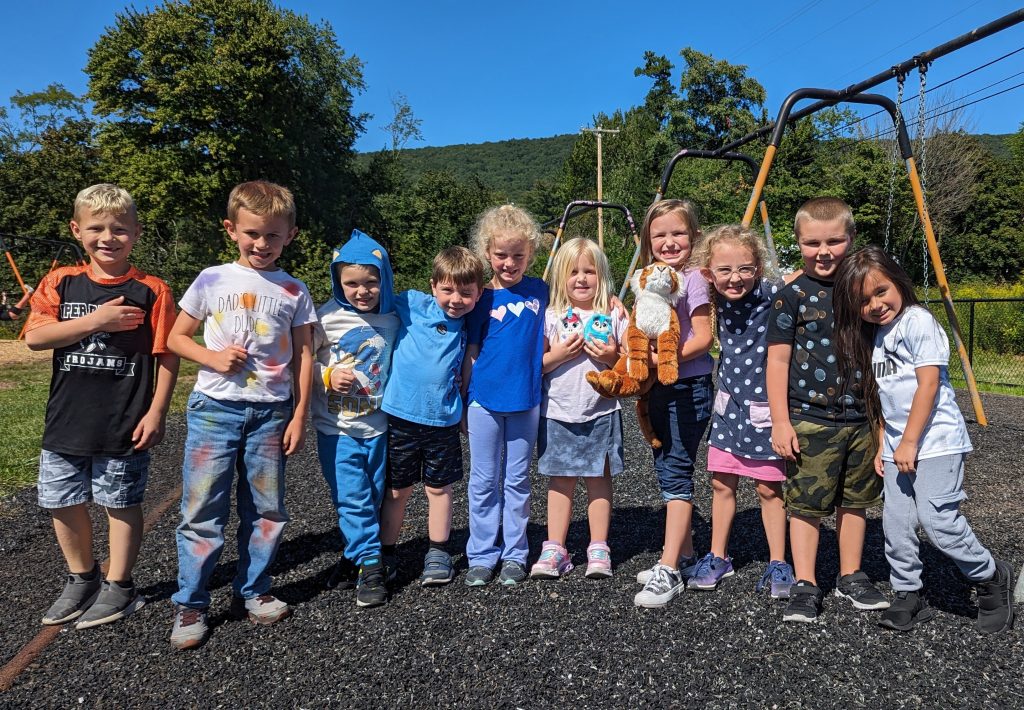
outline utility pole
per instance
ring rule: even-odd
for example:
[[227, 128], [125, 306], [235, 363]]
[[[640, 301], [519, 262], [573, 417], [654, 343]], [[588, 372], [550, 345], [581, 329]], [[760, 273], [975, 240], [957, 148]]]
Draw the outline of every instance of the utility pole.
[[[580, 129], [580, 133], [591, 133], [596, 136], [597, 144], [597, 201], [603, 201], [603, 197], [602, 134], [617, 134], [621, 131], [617, 129], [605, 129], [600, 127], [588, 128], [584, 127]], [[599, 207], [597, 211], [598, 215], [598, 240], [599, 246], [603, 251], [603, 210]]]

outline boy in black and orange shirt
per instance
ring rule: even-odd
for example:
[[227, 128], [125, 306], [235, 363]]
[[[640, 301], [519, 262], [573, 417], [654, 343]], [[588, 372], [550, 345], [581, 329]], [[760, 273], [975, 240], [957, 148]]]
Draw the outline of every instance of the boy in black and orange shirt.
[[[166, 413], [177, 376], [178, 360], [165, 346], [175, 316], [172, 292], [164, 282], [133, 267], [127, 260], [140, 233], [134, 202], [125, 190], [110, 184], [98, 184], [78, 193], [70, 228], [90, 258], [89, 265], [60, 268], [47, 275], [34, 296], [24, 339], [32, 350], [53, 349], [53, 370], [41, 452], [38, 491], [39, 506], [51, 510], [56, 534], [70, 573], [62, 594], [43, 617], [42, 624], [53, 625], [75, 620], [78, 629], [116, 621], [140, 608], [146, 601], [135, 589], [131, 574], [141, 543], [143, 523], [141, 504], [148, 473], [149, 449], [162, 440]], [[92, 550], [92, 524], [86, 503], [91, 500], [105, 507], [109, 519], [110, 561], [104, 581]]]

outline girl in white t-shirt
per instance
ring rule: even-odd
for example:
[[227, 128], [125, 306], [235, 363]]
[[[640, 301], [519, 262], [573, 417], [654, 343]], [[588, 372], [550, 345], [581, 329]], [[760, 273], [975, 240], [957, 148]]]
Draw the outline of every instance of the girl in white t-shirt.
[[538, 467], [541, 474], [550, 476], [548, 495], [548, 539], [531, 571], [531, 578], [555, 579], [574, 568], [565, 546], [577, 478], [582, 478], [586, 485], [591, 542], [587, 551], [587, 577], [600, 578], [612, 576], [608, 539], [612, 502], [612, 477], [623, 471], [623, 450], [620, 408], [618, 400], [601, 398], [585, 380], [586, 373], [611, 368], [618, 358], [618, 343], [628, 323], [621, 315], [609, 315], [612, 282], [607, 259], [595, 242], [584, 238], [573, 238], [562, 245], [555, 254], [549, 276], [550, 305], [545, 314], [545, 349], [543, 357], [543, 393], [538, 448]]
[[980, 544], [959, 508], [963, 499], [964, 457], [973, 449], [948, 376], [949, 344], [946, 334], [928, 310], [920, 306], [908, 275], [881, 248], [871, 245], [847, 257], [837, 271], [834, 295], [836, 351], [843, 372], [862, 371], [869, 417], [879, 432], [880, 445], [874, 461], [877, 474], [884, 477], [885, 495], [883, 513], [886, 556], [891, 568], [891, 583], [897, 598], [882, 615], [880, 625], [904, 632], [936, 615], [922, 596], [922, 566], [916, 529], [920, 525], [933, 545], [955, 562], [962, 573], [977, 586], [979, 607], [976, 625], [981, 632], [993, 633], [1009, 629], [1013, 624], [1012, 568]]

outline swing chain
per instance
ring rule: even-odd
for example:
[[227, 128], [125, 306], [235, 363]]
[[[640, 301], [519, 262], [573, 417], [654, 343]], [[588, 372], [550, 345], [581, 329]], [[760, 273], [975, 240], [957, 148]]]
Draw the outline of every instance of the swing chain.
[[900, 128], [903, 122], [901, 107], [904, 90], [905, 74], [899, 73], [897, 77], [897, 90], [895, 123], [896, 135], [893, 140], [890, 155], [890, 173], [887, 210], [884, 237], [884, 249], [887, 254], [889, 249], [893, 212], [898, 155], [898, 137]]
[[[926, 62], [918, 65], [918, 71], [920, 83], [918, 105], [918, 123], [916, 136], [919, 147], [919, 176], [923, 198], [925, 198], [927, 185], [926, 174], [927, 129], [926, 120], [926, 81], [928, 66]], [[922, 262], [923, 284], [926, 302], [930, 300], [929, 274], [927, 240], [922, 239]]]

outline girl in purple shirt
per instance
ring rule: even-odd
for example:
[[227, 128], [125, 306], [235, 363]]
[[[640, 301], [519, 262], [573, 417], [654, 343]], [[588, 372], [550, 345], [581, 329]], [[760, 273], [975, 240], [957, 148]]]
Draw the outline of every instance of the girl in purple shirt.
[[680, 325], [679, 378], [672, 386], [655, 383], [649, 395], [649, 414], [654, 431], [663, 444], [653, 451], [655, 469], [666, 508], [665, 542], [661, 558], [653, 568], [637, 575], [644, 588], [634, 597], [637, 607], [662, 608], [684, 590], [696, 564], [691, 533], [694, 461], [711, 417], [712, 377], [712, 360], [708, 352], [712, 342], [710, 307], [707, 284], [698, 269], [689, 268], [690, 256], [702, 238], [695, 205], [689, 201], [672, 199], [656, 202], [648, 209], [641, 231], [641, 264], [645, 266], [657, 260], [676, 268], [684, 282], [683, 294], [676, 305]]

